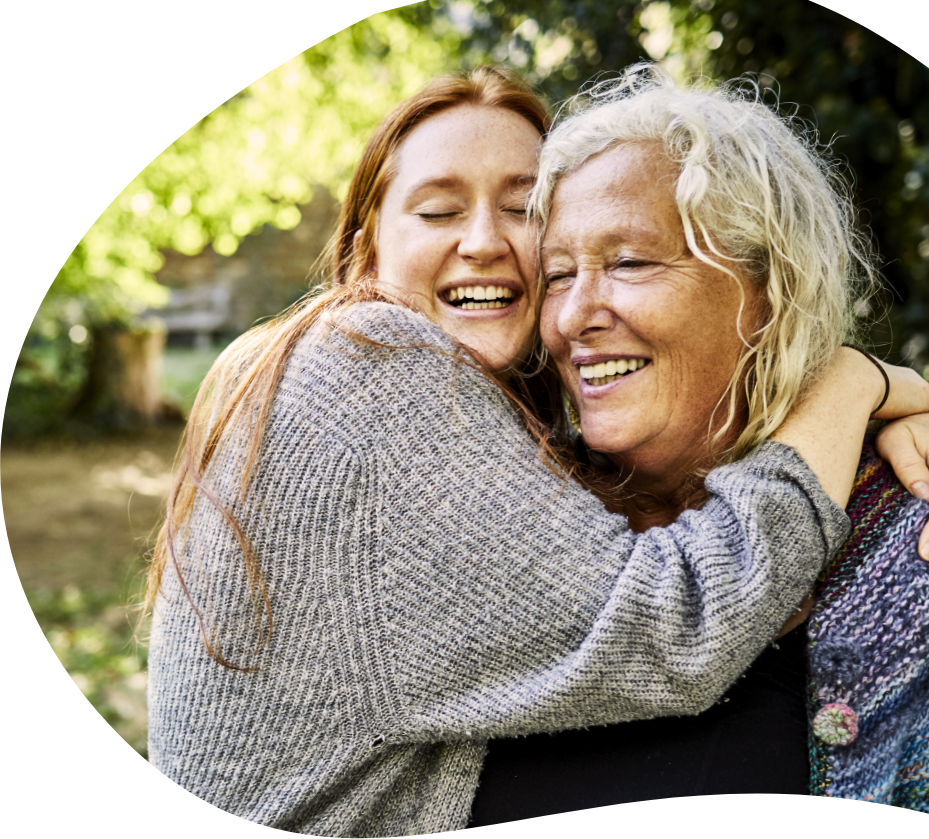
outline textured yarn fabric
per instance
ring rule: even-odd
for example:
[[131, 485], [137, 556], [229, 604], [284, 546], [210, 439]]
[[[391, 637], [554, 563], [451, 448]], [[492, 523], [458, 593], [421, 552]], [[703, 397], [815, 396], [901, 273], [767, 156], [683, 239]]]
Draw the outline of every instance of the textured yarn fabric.
[[[426, 318], [384, 303], [352, 306], [342, 325], [401, 349], [370, 346], [319, 326], [295, 348], [278, 389], [248, 498], [234, 508], [259, 557], [273, 613], [273, 633], [262, 648], [241, 552], [225, 521], [202, 497], [197, 501], [179, 560], [192, 598], [226, 658], [255, 671], [227, 670], [206, 656], [195, 612], [169, 567], [153, 620], [149, 671], [150, 759], [168, 778], [223, 810], [278, 829], [328, 836], [401, 836], [465, 827], [488, 737], [574, 728], [670, 714], [696, 713], [710, 706], [763, 649], [848, 534], [848, 518], [824, 493], [796, 451], [767, 443], [752, 458], [710, 473], [705, 508], [684, 513], [674, 525], [638, 535], [582, 488], [551, 473], [498, 387], [454, 356], [451, 341]], [[231, 503], [236, 499], [241, 453], [231, 444], [217, 453], [207, 477], [212, 488]]]
[[929, 515], [929, 505], [911, 496], [869, 444], [865, 446], [848, 512], [854, 530], [837, 558], [829, 565], [818, 586], [817, 603], [811, 615], [809, 637], [811, 679], [809, 708], [811, 748], [811, 794], [867, 800], [929, 812], [929, 564], [917, 555], [918, 536]]

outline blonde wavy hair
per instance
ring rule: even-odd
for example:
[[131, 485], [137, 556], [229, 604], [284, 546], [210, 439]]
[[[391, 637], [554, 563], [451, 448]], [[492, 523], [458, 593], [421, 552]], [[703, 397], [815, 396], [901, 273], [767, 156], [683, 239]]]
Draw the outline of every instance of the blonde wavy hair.
[[[764, 104], [757, 86], [744, 78], [713, 88], [706, 85], [682, 89], [658, 66], [638, 63], [617, 78], [595, 84], [566, 103], [543, 147], [537, 184], [529, 200], [529, 212], [538, 219], [543, 237], [559, 180], [582, 167], [589, 158], [623, 143], [657, 142], [680, 171], [674, 193], [688, 247], [695, 256], [735, 278], [744, 292], [744, 280], [762, 288], [768, 305], [754, 334], [742, 337], [746, 347], [717, 410], [728, 401], [727, 421], [711, 438], [716, 462], [732, 461], [745, 455], [778, 427], [841, 343], [859, 340], [855, 303], [870, 296], [879, 284], [869, 240], [858, 230], [848, 183], [820, 148], [814, 131], [800, 121], [777, 114]], [[747, 400], [747, 422], [737, 437], [741, 406]]]

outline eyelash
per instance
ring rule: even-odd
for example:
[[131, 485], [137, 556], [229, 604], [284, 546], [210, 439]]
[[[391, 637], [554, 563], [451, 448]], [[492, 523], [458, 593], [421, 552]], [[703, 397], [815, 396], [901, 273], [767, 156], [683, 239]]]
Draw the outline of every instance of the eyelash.
[[[420, 218], [429, 221], [439, 220], [451, 218], [459, 213], [456, 212], [440, 213], [417, 213], [416, 215]], [[527, 208], [510, 208], [503, 211], [506, 212], [516, 214], [521, 216], [525, 216], [527, 212]]]

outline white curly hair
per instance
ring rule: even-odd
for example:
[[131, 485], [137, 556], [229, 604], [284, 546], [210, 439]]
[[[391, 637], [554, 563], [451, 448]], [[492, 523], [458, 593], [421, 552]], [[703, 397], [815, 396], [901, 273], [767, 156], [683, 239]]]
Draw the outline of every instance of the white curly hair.
[[[681, 89], [656, 65], [640, 64], [628, 68], [619, 78], [595, 84], [566, 103], [542, 149], [538, 179], [529, 202], [529, 214], [538, 220], [542, 237], [560, 179], [582, 167], [593, 156], [624, 143], [658, 142], [680, 171], [674, 192], [687, 243], [694, 256], [740, 280], [763, 286], [768, 308], [756, 331], [745, 339], [746, 348], [720, 404], [729, 403], [727, 421], [712, 439], [718, 462], [740, 458], [775, 431], [840, 344], [858, 339], [854, 303], [871, 295], [878, 286], [876, 263], [867, 238], [858, 228], [849, 185], [819, 147], [814, 132], [799, 120], [778, 115], [763, 103], [757, 86], [745, 78], [716, 87], [698, 86]], [[747, 398], [748, 420], [731, 446], [721, 443], [735, 437], [740, 390]]]

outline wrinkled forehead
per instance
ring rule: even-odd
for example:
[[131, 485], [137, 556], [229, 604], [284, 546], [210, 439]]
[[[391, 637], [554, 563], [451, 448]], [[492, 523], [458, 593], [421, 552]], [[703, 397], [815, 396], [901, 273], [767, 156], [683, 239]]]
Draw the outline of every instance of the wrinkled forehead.
[[680, 229], [680, 218], [675, 197], [675, 192], [679, 169], [667, 156], [659, 143], [627, 143], [614, 146], [589, 158], [578, 168], [562, 177], [556, 185], [542, 244], [543, 254], [555, 247], [564, 247], [566, 239], [587, 238], [598, 233], [634, 227], [640, 232]]

